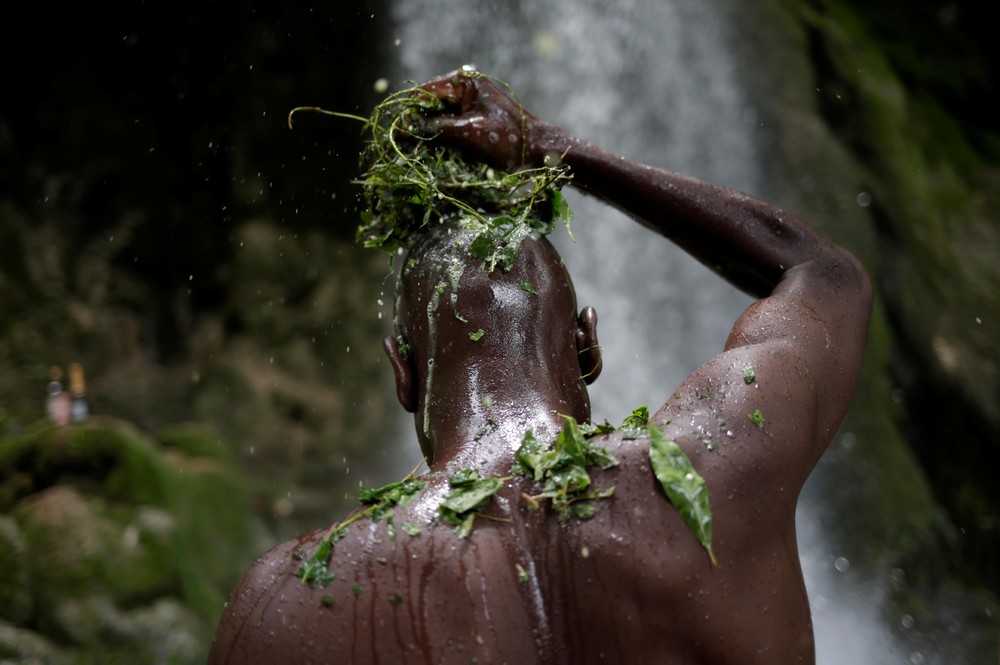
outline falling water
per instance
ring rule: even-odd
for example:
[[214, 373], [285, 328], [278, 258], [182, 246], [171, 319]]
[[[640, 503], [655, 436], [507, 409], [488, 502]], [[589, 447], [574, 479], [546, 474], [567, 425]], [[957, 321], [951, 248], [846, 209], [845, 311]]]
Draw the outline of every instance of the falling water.
[[[468, 63], [508, 81], [530, 111], [599, 146], [642, 162], [679, 171], [754, 194], [763, 193], [760, 123], [729, 46], [729, 0], [579, 0], [571, 4], [553, 1], [460, 3], [443, 0], [399, 0], [394, 8], [396, 65], [393, 84], [425, 79]], [[658, 239], [620, 213], [579, 194], [567, 194], [576, 216], [573, 228], [576, 245], [557, 232], [554, 236], [575, 280], [580, 304], [598, 308], [605, 361], [603, 376], [591, 389], [595, 418], [617, 422], [637, 405], [659, 406], [694, 368], [720, 351], [730, 326], [750, 301], [665, 240]], [[912, 654], [902, 654], [889, 628], [880, 621], [878, 594], [850, 587], [843, 573], [849, 566], [810, 518], [813, 508], [804, 504], [799, 511], [800, 546], [817, 636], [818, 663], [912, 663]]]

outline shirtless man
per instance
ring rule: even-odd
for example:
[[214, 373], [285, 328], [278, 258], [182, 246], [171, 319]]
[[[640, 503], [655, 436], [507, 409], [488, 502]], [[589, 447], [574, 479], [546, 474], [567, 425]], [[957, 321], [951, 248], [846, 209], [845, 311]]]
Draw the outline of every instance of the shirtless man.
[[[410, 254], [418, 263], [401, 281], [397, 301], [399, 336], [385, 340], [402, 406], [414, 414], [420, 443], [428, 461], [427, 486], [392, 516], [397, 532], [391, 539], [385, 522], [357, 521], [333, 548], [328, 571], [337, 575], [327, 586], [304, 584], [297, 571], [328, 532], [324, 529], [276, 547], [253, 566], [232, 596], [216, 637], [210, 663], [392, 663], [651, 663], [732, 665], [814, 663], [813, 631], [796, 546], [794, 519], [797, 498], [807, 476], [832, 438], [849, 404], [861, 365], [871, 303], [870, 283], [858, 261], [786, 212], [739, 193], [611, 155], [529, 115], [487, 78], [456, 71], [425, 84], [450, 110], [427, 123], [443, 140], [498, 166], [536, 165], [560, 156], [573, 172], [573, 185], [625, 211], [652, 231], [676, 243], [737, 287], [759, 298], [736, 321], [722, 351], [677, 387], [665, 386], [650, 424], [681, 446], [707, 484], [712, 508], [716, 567], [666, 497], [649, 466], [649, 438], [629, 440], [614, 432], [595, 441], [618, 457], [618, 466], [591, 472], [596, 488], [615, 487], [613, 497], [596, 501], [593, 519], [560, 521], [550, 508], [533, 509], [523, 495], [538, 493], [537, 485], [517, 475], [505, 482], [470, 535], [460, 540], [451, 525], [435, 519], [453, 472], [475, 467], [482, 477], [510, 477], [514, 452], [529, 428], [541, 440], [553, 439], [569, 415], [584, 423], [591, 413], [585, 385], [600, 369], [595, 313], [589, 307], [578, 315], [572, 285], [553, 248], [544, 240], [525, 240], [512, 271], [487, 273], [454, 251], [463, 234], [443, 229]], [[434, 308], [435, 286], [464, 259], [454, 302]], [[399, 525], [421, 524], [420, 535], [403, 534]], [[532, 294], [519, 287], [526, 280], [535, 287]], [[475, 342], [468, 333], [487, 331]]]

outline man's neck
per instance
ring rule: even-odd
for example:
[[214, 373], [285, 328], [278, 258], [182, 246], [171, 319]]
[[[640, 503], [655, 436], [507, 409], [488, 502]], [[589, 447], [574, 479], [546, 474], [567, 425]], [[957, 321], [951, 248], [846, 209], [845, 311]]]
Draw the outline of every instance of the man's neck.
[[450, 395], [433, 397], [425, 413], [419, 411], [416, 415], [418, 430], [426, 424], [425, 438], [433, 452], [432, 468], [438, 470], [481, 467], [501, 458], [513, 460], [513, 454], [522, 443], [525, 433], [531, 431], [539, 440], [552, 440], [562, 428], [565, 421], [564, 415], [576, 415], [567, 400], [553, 399], [551, 392], [523, 390], [513, 393], [499, 394], [449, 391]]

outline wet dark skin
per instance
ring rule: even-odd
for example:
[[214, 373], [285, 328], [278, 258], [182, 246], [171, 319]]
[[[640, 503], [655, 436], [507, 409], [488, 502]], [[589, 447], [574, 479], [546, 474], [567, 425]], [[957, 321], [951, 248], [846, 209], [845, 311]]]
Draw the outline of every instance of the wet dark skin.
[[[785, 211], [736, 192], [609, 154], [529, 115], [491, 80], [459, 70], [424, 86], [447, 103], [447, 110], [422, 129], [501, 168], [561, 159], [571, 167], [574, 186], [619, 208], [654, 232], [679, 245], [736, 287], [759, 298], [736, 321], [722, 351], [678, 386], [664, 386], [651, 422], [682, 447], [710, 489], [716, 567], [671, 506], [649, 467], [647, 438], [627, 442], [615, 433], [597, 441], [618, 456], [619, 466], [591, 474], [597, 487], [615, 487], [614, 497], [597, 502], [594, 519], [561, 523], [550, 510], [532, 510], [522, 495], [538, 489], [523, 478], [509, 479], [477, 524], [468, 539], [458, 540], [449, 524], [433, 523], [451, 472], [473, 466], [484, 476], [509, 476], [513, 453], [528, 428], [541, 438], [554, 437], [567, 413], [583, 421], [590, 416], [585, 384], [600, 372], [595, 313], [589, 308], [578, 314], [570, 280], [547, 241], [526, 241], [512, 272], [488, 274], [466, 265], [455, 300], [429, 308], [438, 279], [430, 267], [403, 277], [396, 311], [406, 353], [395, 337], [385, 341], [401, 404], [414, 413], [420, 444], [429, 461], [428, 485], [410, 504], [396, 509], [394, 541], [384, 522], [358, 521], [334, 548], [329, 569], [338, 575], [326, 588], [304, 585], [297, 575], [302, 556], [314, 552], [326, 528], [276, 547], [257, 562], [234, 592], [217, 634], [210, 663], [652, 663], [732, 665], [814, 663], [813, 631], [796, 546], [794, 519], [797, 498], [807, 476], [832, 438], [849, 404], [859, 373], [871, 304], [870, 284], [858, 261]], [[426, 266], [456, 261], [434, 251]], [[420, 536], [403, 533], [403, 524], [421, 525]], [[532, 281], [536, 295], [519, 288], [521, 281]], [[481, 328], [486, 333], [476, 342], [468, 334]], [[759, 409], [762, 427], [748, 417]]]

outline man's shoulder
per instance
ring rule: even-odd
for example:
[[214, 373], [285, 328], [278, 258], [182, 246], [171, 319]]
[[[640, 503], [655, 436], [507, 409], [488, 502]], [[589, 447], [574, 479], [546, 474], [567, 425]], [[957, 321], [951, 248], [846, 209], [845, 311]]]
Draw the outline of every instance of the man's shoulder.
[[779, 487], [787, 495], [797, 496], [815, 461], [816, 450], [825, 446], [824, 433], [817, 431], [817, 405], [813, 381], [800, 356], [787, 342], [779, 342], [729, 349], [698, 367], [667, 399], [650, 419], [667, 437], [680, 445], [699, 470], [725, 484], [752, 483], [760, 493], [777, 492]]
[[[476, 608], [485, 596], [504, 609], [504, 621], [522, 632], [530, 630], [519, 610], [523, 601], [518, 566], [505, 555], [504, 544], [511, 540], [506, 524], [479, 518], [471, 534], [462, 538], [448, 522], [426, 519], [426, 512], [441, 499], [432, 491], [374, 520], [363, 517], [338, 534], [337, 528], [316, 530], [273, 548], [252, 566], [234, 593], [219, 628], [210, 664], [284, 662], [277, 652], [304, 654], [302, 662], [321, 662], [343, 656], [348, 662], [375, 662], [380, 652], [405, 651], [427, 639], [413, 632], [426, 621], [413, 618], [429, 613], [451, 627], [451, 641], [473, 640], [497, 620], [498, 608]], [[378, 643], [374, 638], [387, 632], [405, 637], [403, 646]], [[474, 641], [462, 648], [478, 648]]]

